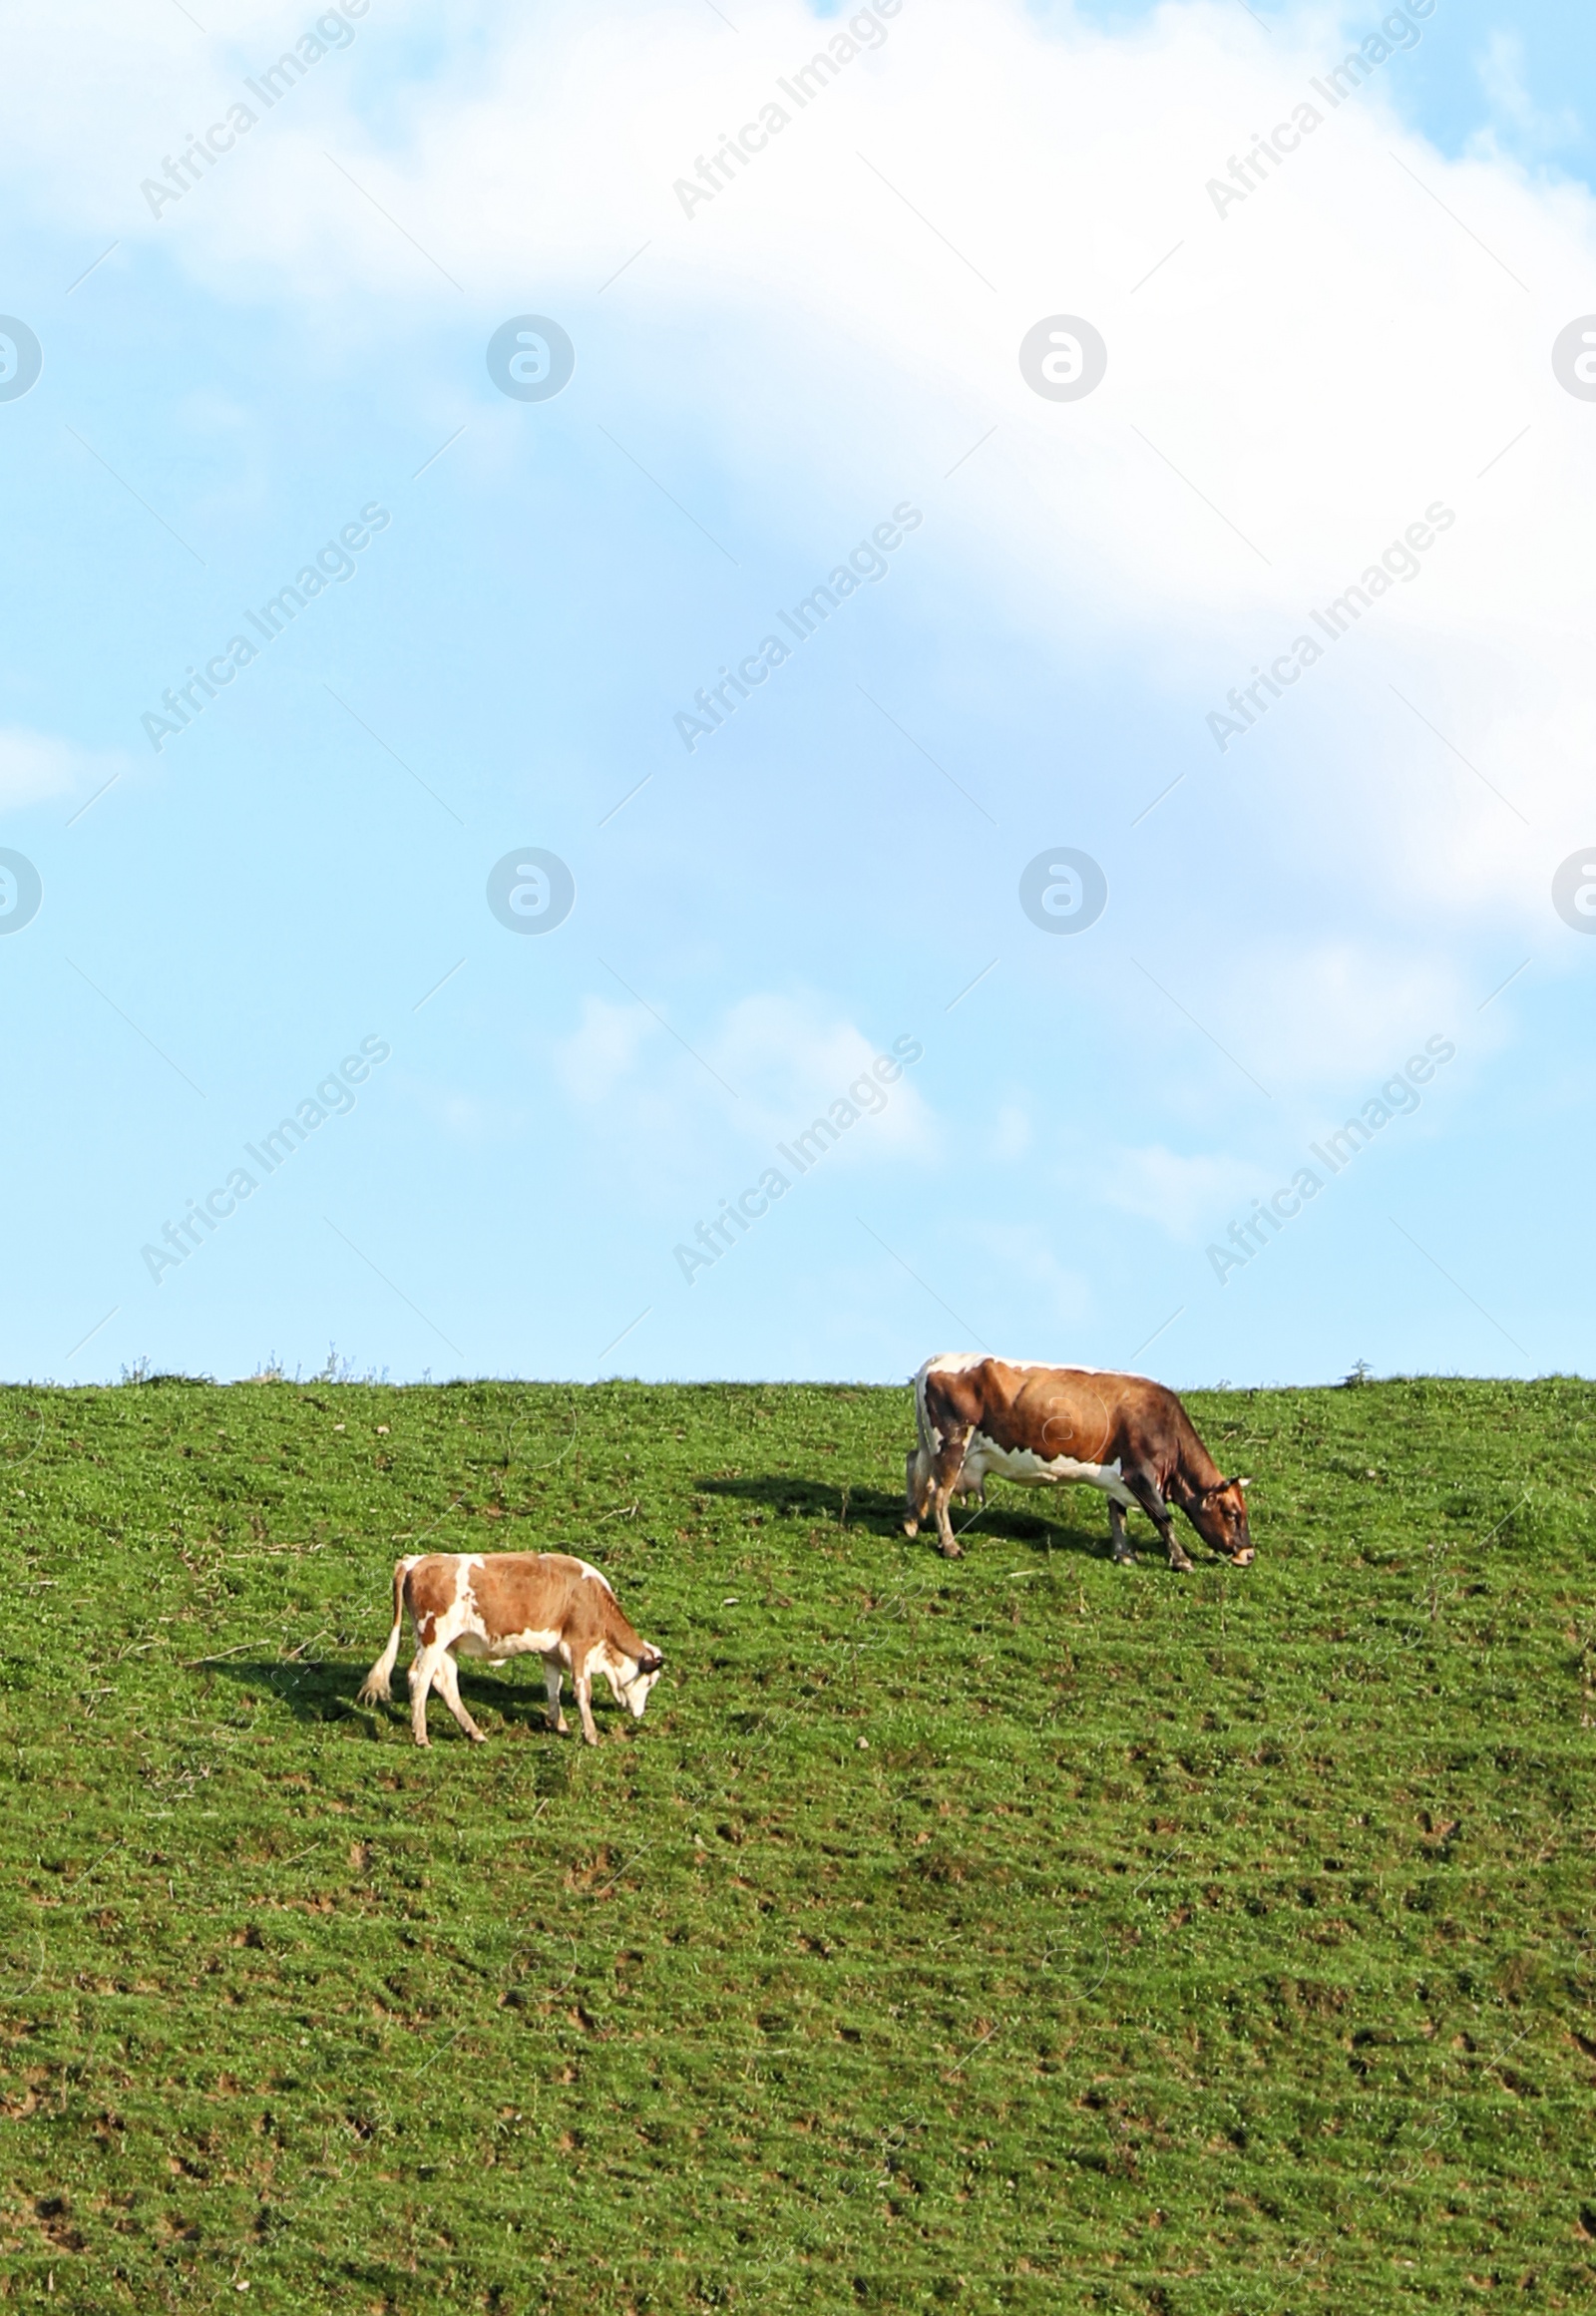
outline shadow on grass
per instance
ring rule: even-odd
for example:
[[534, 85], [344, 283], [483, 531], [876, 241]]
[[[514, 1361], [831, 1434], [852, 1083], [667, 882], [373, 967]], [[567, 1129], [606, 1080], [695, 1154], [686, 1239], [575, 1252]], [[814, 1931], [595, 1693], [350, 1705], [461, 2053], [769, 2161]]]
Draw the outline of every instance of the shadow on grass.
[[[735, 1478], [698, 1478], [693, 1485], [702, 1493], [768, 1506], [781, 1518], [808, 1518], [846, 1530], [857, 1529], [904, 1542], [904, 1496], [869, 1487], [855, 1490], [789, 1475], [757, 1475]], [[1056, 1551], [1106, 1558], [1109, 1548], [1105, 1518], [1101, 1529], [1078, 1517], [1063, 1525], [1006, 1506], [997, 1495], [990, 1495], [985, 1508], [973, 1513], [969, 1506], [953, 1508], [954, 1526], [968, 1552], [983, 1541], [1027, 1547], [1046, 1556]], [[934, 1531], [923, 1524], [918, 1543], [935, 1542]]]
[[[358, 1704], [356, 1694], [367, 1670], [364, 1663], [334, 1664], [235, 1659], [200, 1668], [284, 1705], [298, 1722], [320, 1724], [377, 1714], [408, 1728], [409, 1704], [403, 1666], [395, 1672], [391, 1703], [372, 1706]], [[536, 1661], [536, 1681], [484, 1675], [462, 1662], [458, 1669], [462, 1700], [476, 1720], [487, 1714], [497, 1724], [519, 1724], [527, 1733], [546, 1734], [559, 1742], [549, 1728], [542, 1662]], [[435, 1734], [459, 1735], [437, 1689], [429, 1696], [429, 1726]], [[599, 1694], [595, 1693], [595, 1719], [601, 1719]], [[567, 1716], [572, 1718], [570, 1682], [566, 1686]]]

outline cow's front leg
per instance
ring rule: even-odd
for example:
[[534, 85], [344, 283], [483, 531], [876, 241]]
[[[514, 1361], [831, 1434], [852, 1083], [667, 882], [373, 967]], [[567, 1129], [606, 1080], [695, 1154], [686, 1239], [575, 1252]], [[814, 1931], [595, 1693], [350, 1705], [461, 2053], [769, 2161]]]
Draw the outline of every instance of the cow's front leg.
[[1125, 1507], [1111, 1496], [1108, 1500], [1108, 1510], [1112, 1560], [1123, 1565], [1135, 1565], [1136, 1556], [1127, 1533]]
[[1183, 1549], [1175, 1533], [1171, 1514], [1157, 1485], [1148, 1474], [1127, 1472], [1124, 1476], [1124, 1484], [1153, 1521], [1167, 1552], [1169, 1568], [1184, 1573], [1192, 1572], [1193, 1565]]
[[591, 1745], [597, 1745], [598, 1741], [598, 1734], [592, 1711], [592, 1688], [590, 1671], [585, 1665], [580, 1672], [574, 1671], [573, 1684], [585, 1739]]
[[562, 1705], [563, 1667], [558, 1656], [545, 1656], [544, 1664], [550, 1726], [556, 1734], [566, 1735], [568, 1728]]

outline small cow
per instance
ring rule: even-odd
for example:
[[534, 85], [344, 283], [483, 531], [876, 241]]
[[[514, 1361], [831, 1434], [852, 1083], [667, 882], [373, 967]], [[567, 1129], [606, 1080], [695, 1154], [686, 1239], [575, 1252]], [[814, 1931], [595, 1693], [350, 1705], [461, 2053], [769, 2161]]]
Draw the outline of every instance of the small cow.
[[412, 1621], [417, 1647], [409, 1672], [412, 1729], [417, 1745], [427, 1746], [426, 1711], [429, 1689], [435, 1682], [458, 1726], [471, 1741], [487, 1741], [460, 1698], [456, 1662], [459, 1655], [497, 1663], [530, 1652], [543, 1656], [551, 1725], [562, 1736], [568, 1729], [560, 1701], [564, 1672], [570, 1671], [587, 1743], [598, 1742], [590, 1701], [593, 1676], [602, 1671], [618, 1703], [639, 1720], [664, 1660], [631, 1626], [601, 1572], [580, 1559], [561, 1554], [506, 1553], [409, 1556], [398, 1561], [393, 1574], [394, 1621], [386, 1647], [359, 1690], [360, 1702], [388, 1701], [406, 1609]]
[[1077, 1367], [1056, 1367], [969, 1354], [930, 1358], [915, 1377], [918, 1446], [909, 1455], [905, 1529], [911, 1537], [934, 1509], [943, 1554], [960, 1555], [949, 1514], [949, 1498], [981, 1490], [989, 1473], [1033, 1486], [1084, 1480], [1107, 1495], [1112, 1555], [1118, 1563], [1135, 1561], [1125, 1528], [1125, 1511], [1138, 1504], [1154, 1522], [1173, 1568], [1189, 1572], [1192, 1564], [1175, 1536], [1169, 1506], [1179, 1509], [1214, 1550], [1242, 1567], [1254, 1560], [1245, 1500], [1246, 1478], [1225, 1478], [1210, 1458], [1176, 1393], [1146, 1377]]

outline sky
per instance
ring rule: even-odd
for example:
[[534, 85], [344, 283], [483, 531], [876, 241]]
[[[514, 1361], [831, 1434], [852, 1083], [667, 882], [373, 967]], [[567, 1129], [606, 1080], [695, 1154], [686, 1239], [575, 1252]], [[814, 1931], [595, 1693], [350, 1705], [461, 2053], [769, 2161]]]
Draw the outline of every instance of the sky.
[[817, 9], [789, 0], [251, 7], [240, 0], [65, 0], [49, 13], [7, 6], [0, 404], [7, 609], [0, 631], [0, 1155], [12, 1217], [0, 1304], [0, 1375], [86, 1384], [132, 1372], [901, 1379], [934, 1351], [980, 1350], [1211, 1383], [1332, 1382], [1352, 1370], [1531, 1374], [1596, 1367], [1586, 1264], [1596, 924], [1592, 506], [1596, 420], [1596, 22], [1573, 7], [1163, 4]]

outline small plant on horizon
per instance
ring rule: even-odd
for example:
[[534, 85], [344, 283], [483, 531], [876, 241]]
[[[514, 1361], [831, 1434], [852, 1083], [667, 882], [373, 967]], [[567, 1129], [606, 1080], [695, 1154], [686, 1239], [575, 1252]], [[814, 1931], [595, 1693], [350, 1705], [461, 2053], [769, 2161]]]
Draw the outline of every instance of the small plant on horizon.
[[275, 1352], [271, 1351], [263, 1362], [254, 1370], [249, 1379], [257, 1383], [280, 1383], [286, 1380], [285, 1368]]
[[327, 1358], [322, 1368], [309, 1379], [316, 1383], [342, 1383], [354, 1379], [353, 1362], [337, 1353], [335, 1344], [329, 1343]]
[[1360, 1386], [1372, 1379], [1375, 1371], [1367, 1360], [1359, 1358], [1343, 1380], [1344, 1387], [1355, 1387]]
[[153, 1360], [147, 1355], [139, 1355], [131, 1365], [124, 1363], [121, 1370], [121, 1382], [126, 1385], [134, 1385], [141, 1384], [149, 1380], [153, 1372]]

